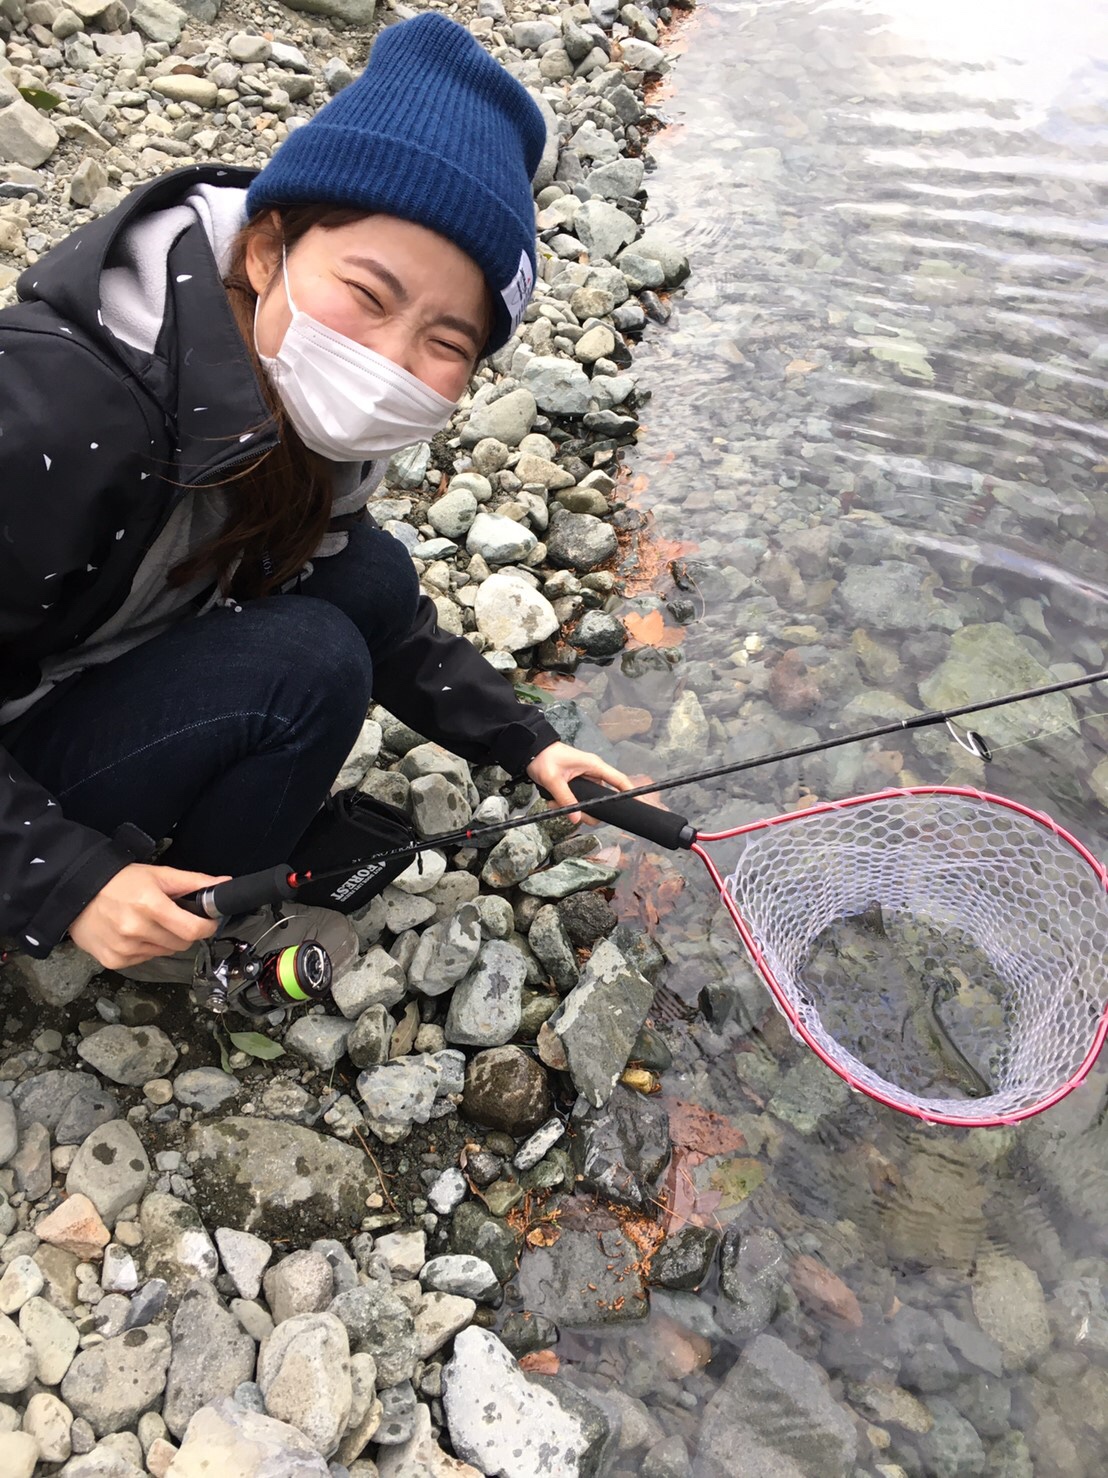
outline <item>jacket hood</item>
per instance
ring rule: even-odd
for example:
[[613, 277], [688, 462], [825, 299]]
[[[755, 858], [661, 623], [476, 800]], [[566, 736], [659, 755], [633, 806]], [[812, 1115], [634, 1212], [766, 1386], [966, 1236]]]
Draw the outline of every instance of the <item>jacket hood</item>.
[[[182, 233], [169, 252], [164, 322], [152, 354], [120, 338], [106, 325], [101, 309], [101, 280], [117, 245], [144, 218], [182, 204], [198, 185], [247, 189], [256, 171], [227, 166], [203, 165], [176, 170], [132, 191], [116, 209], [76, 230], [20, 275], [16, 289], [21, 303], [41, 303], [96, 344], [102, 354], [117, 361], [125, 374], [139, 378], [158, 403], [174, 431], [179, 472], [189, 482], [206, 482], [217, 476], [229, 459], [234, 460], [273, 441], [272, 417], [236, 323], [212, 252], [199, 222]], [[242, 434], [244, 426], [257, 433], [249, 438]]]

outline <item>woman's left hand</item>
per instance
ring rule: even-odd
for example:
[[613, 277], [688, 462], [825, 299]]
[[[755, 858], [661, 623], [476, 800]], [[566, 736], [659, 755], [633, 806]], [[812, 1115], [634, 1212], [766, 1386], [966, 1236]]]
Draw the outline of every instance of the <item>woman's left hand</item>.
[[[556, 742], [541, 751], [527, 766], [527, 776], [547, 792], [556, 806], [574, 805], [577, 799], [570, 788], [570, 782], [579, 777], [586, 777], [622, 791], [632, 789], [632, 783], [629, 778], [594, 754], [582, 751], [562, 742]], [[583, 814], [577, 811], [569, 819], [579, 823]]]

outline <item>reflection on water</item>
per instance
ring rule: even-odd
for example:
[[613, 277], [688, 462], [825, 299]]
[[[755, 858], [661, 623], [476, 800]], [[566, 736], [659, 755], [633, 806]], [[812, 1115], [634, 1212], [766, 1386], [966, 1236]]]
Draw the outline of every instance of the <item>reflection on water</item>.
[[[650, 734], [604, 745], [627, 769], [659, 774], [751, 755], [1108, 665], [1108, 194], [1108, 10], [1096, 0], [1014, 0], [1002, 7], [947, 0], [717, 1], [684, 27], [684, 54], [660, 107], [674, 127], [654, 141], [649, 222], [679, 239], [693, 266], [666, 328], [650, 330], [635, 367], [652, 396], [628, 494], [674, 551], [666, 575], [630, 605], [663, 612], [673, 643], [585, 673], [576, 700], [588, 723], [619, 703], [652, 713]], [[1108, 1178], [1103, 1073], [1042, 1119], [1005, 1131], [930, 1131], [852, 1095], [787, 1036], [698, 872], [665, 859], [686, 881], [655, 931], [670, 958], [667, 986], [708, 1013], [665, 1029], [676, 1059], [665, 1090], [725, 1116], [746, 1138], [741, 1176], [727, 1157], [675, 1152], [692, 1221], [779, 1238], [782, 1271], [749, 1273], [774, 1289], [764, 1329], [808, 1365], [777, 1368], [778, 1348], [741, 1333], [712, 1273], [701, 1291], [664, 1293], [635, 1334], [567, 1335], [562, 1348], [573, 1378], [643, 1399], [663, 1438], [680, 1437], [699, 1476], [752, 1472], [1094, 1476], [1108, 1465]], [[715, 830], [803, 803], [902, 783], [978, 784], [1052, 813], [1102, 857], [1108, 853], [1108, 702], [1094, 690], [1052, 710], [1007, 709], [978, 723], [996, 757], [988, 768], [935, 730], [759, 770], [674, 796], [696, 824]], [[800, 1372], [823, 1368], [833, 1384], [806, 1388]], [[856, 1456], [835, 1422], [853, 1412]], [[639, 1471], [615, 1453], [611, 1473]]]

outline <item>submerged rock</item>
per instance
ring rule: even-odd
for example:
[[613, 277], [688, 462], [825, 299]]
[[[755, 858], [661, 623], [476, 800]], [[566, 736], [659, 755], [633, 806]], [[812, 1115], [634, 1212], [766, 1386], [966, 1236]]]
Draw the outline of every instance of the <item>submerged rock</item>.
[[662, 1104], [617, 1085], [606, 1105], [598, 1109], [579, 1099], [571, 1118], [573, 1160], [585, 1183], [606, 1198], [644, 1211], [651, 1207], [655, 1199], [655, 1183], [670, 1159], [669, 1118]]
[[576, 1088], [596, 1108], [607, 1102], [625, 1066], [654, 999], [654, 986], [631, 965], [609, 940], [597, 944], [575, 987], [548, 1023], [563, 1045]]

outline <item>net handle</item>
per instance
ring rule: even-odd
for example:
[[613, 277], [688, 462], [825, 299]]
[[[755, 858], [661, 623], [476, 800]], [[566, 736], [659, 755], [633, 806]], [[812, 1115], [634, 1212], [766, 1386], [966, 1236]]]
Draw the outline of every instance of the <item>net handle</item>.
[[751, 959], [793, 1033], [831, 1070], [853, 1089], [891, 1109], [911, 1115], [925, 1123], [964, 1128], [1009, 1126], [1034, 1116], [1058, 1103], [1084, 1081], [1097, 1059], [1108, 1036], [1108, 1004], [1103, 1011], [1087, 1054], [1069, 1079], [1037, 1102], [1006, 1114], [984, 1115], [974, 1118], [937, 1113], [931, 1114], [861, 1082], [852, 1072], [830, 1056], [806, 1026], [776, 978], [757, 941], [738, 908], [714, 862], [702, 844], [757, 832], [809, 816], [843, 810], [862, 804], [913, 795], [949, 795], [975, 799], [1000, 806], [1036, 822], [1067, 843], [1087, 862], [1108, 892], [1108, 871], [1080, 842], [1048, 816], [1002, 796], [968, 787], [923, 786], [891, 789], [830, 802], [710, 834], [700, 833], [690, 849], [702, 861]]

